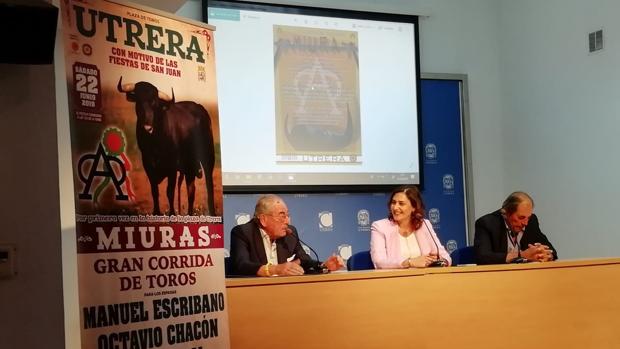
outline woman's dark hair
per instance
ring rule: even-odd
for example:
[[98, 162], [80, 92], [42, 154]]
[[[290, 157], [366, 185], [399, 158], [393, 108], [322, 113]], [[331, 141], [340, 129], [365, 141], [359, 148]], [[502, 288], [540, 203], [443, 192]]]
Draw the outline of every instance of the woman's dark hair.
[[391, 203], [394, 197], [398, 193], [404, 193], [410, 202], [414, 210], [413, 214], [411, 216], [411, 223], [414, 229], [417, 230], [422, 226], [425, 213], [425, 209], [421, 194], [416, 186], [400, 186], [393, 190], [387, 204], [388, 208], [388, 218], [393, 221], [393, 217], [390, 209]]

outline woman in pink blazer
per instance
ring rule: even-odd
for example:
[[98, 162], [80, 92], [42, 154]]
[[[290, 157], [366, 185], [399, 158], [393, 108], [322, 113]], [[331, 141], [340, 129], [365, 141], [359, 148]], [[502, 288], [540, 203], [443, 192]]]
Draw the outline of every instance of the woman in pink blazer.
[[379, 269], [396, 268], [422, 268], [430, 266], [448, 266], [452, 263], [449, 255], [436, 235], [430, 222], [424, 219], [424, 206], [419, 190], [414, 186], [405, 186], [394, 189], [388, 203], [389, 211], [388, 218], [372, 222], [371, 231], [370, 252], [375, 268]]

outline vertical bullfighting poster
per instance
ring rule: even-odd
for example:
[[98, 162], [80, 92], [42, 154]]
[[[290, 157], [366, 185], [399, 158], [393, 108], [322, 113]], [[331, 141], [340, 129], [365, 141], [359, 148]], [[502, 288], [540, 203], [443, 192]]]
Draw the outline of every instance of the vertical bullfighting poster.
[[76, 213], [77, 256], [81, 341], [83, 348], [113, 349], [120, 348], [226, 348], [230, 345], [225, 287], [222, 212], [223, 203], [213, 27], [129, 3], [86, 0], [62, 0], [61, 5], [69, 110]]

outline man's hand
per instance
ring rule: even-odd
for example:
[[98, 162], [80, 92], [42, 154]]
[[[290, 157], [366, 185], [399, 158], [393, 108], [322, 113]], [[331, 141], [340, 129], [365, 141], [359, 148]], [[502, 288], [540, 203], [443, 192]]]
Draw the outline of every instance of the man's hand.
[[329, 271], [333, 271], [338, 270], [344, 267], [344, 262], [340, 256], [332, 255], [327, 260], [323, 262], [323, 264]]
[[[518, 251], [516, 250], [511, 250], [506, 256], [506, 263], [509, 263], [514, 259], [518, 257]], [[522, 255], [524, 253], [523, 251]]]
[[552, 250], [546, 245], [541, 244], [539, 243], [535, 243], [534, 246], [538, 247], [540, 252], [537, 254], [538, 261], [542, 262], [553, 261], [553, 250]]
[[301, 275], [305, 274], [303, 268], [299, 265], [299, 261], [294, 261], [278, 264], [273, 266], [274, 270], [273, 275], [288, 276], [292, 276]]
[[538, 243], [533, 244], [529, 244], [527, 250], [522, 251], [521, 255], [526, 258], [530, 261], [535, 261], [544, 262], [553, 260], [553, 253], [548, 246]]

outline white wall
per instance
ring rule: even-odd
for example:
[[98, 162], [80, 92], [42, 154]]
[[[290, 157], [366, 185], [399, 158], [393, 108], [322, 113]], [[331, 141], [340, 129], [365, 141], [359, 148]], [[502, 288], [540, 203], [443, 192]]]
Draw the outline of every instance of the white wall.
[[58, 168], [56, 144], [54, 74], [53, 65], [33, 66], [0, 64], [0, 167], [0, 196], [2, 200], [0, 215], [2, 226], [0, 230], [0, 243], [14, 244], [17, 248], [16, 260], [17, 276], [7, 279], [0, 279], [0, 348], [46, 348], [59, 349], [64, 347], [63, 320], [63, 298], [61, 264], [61, 244], [59, 210]]
[[[502, 175], [506, 189], [523, 189], [533, 193], [543, 229], [554, 243], [562, 258], [577, 258], [595, 256], [617, 256], [620, 236], [617, 231], [619, 187], [617, 174], [620, 170], [620, 138], [617, 133], [620, 128], [620, 48], [619, 44], [620, 24], [616, 16], [620, 11], [620, 2], [612, 0], [504, 0], [501, 11], [501, 78], [503, 89], [504, 171]], [[604, 27], [605, 49], [597, 54], [587, 54], [587, 33]]]

